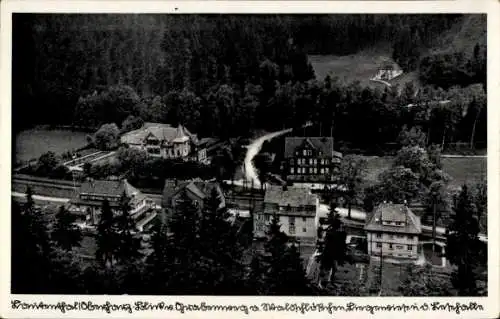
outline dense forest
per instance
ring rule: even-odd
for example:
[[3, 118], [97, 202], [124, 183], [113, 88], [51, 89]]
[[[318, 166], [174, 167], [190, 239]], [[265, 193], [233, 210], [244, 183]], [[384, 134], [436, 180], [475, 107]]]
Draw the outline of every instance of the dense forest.
[[[22, 14], [13, 17], [13, 118], [15, 131], [36, 124], [71, 125], [95, 129], [105, 123], [121, 123], [131, 114], [146, 121], [160, 121], [174, 124], [181, 122], [202, 136], [241, 136], [258, 129], [273, 130], [314, 120], [325, 132], [329, 132], [333, 122], [339, 140], [359, 146], [394, 142], [402, 127], [418, 125], [416, 118], [424, 116], [430, 143], [485, 141], [486, 110], [484, 93], [441, 107], [428, 106], [423, 110], [404, 110], [401, 105], [457, 94], [460, 88], [476, 83], [486, 84], [486, 49], [481, 40], [468, 52], [433, 52], [429, 49], [438, 44], [439, 35], [460, 23], [465, 18], [460, 15], [226, 15], [42, 15]], [[408, 84], [400, 95], [397, 90], [365, 88], [356, 83], [342, 83], [334, 79], [316, 79], [307, 54], [350, 54], [381, 43], [393, 47], [393, 58], [406, 71], [419, 69], [422, 82], [428, 85], [423, 95]], [[366, 133], [361, 136], [352, 131], [362, 126]]]

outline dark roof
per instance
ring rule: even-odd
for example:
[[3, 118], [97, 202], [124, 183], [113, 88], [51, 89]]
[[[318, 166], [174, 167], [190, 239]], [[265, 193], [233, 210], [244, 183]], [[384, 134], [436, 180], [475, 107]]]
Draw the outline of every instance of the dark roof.
[[265, 192], [264, 203], [272, 204], [276, 204], [280, 206], [286, 206], [290, 205], [291, 207], [308, 206], [315, 206], [317, 201], [317, 195], [311, 194], [309, 190], [305, 188], [289, 187], [291, 186], [286, 187], [286, 191], [282, 186], [268, 185]]
[[[364, 229], [368, 231], [376, 231], [417, 234], [421, 233], [421, 227], [420, 218], [415, 215], [406, 205], [402, 204], [383, 203], [377, 206], [369, 218], [368, 218]], [[383, 225], [381, 221], [396, 222], [402, 222], [406, 224], [404, 226], [390, 225]]]
[[185, 181], [187, 180], [180, 181], [170, 180], [166, 180], [164, 186], [162, 200], [162, 205], [166, 208], [169, 204], [169, 200], [173, 198], [177, 194], [184, 189], [186, 189], [195, 194], [202, 200], [210, 196], [213, 189], [215, 188], [219, 194], [219, 198], [221, 199], [221, 205], [225, 205], [224, 197], [222, 191], [219, 186], [216, 182], [208, 181], [204, 181], [200, 179], [195, 179]]
[[130, 197], [136, 194], [140, 194], [139, 190], [138, 190], [128, 183], [128, 181], [124, 179], [125, 180], [94, 180], [86, 181], [82, 183], [79, 189], [79, 194], [99, 195], [114, 196], [121, 196], [125, 192], [126, 196]]
[[317, 150], [322, 152], [321, 156], [330, 157], [342, 157], [341, 153], [334, 151], [333, 147], [334, 141], [333, 137], [285, 137], [285, 159], [293, 156], [296, 148], [300, 146], [304, 143], [308, 144], [313, 148]]

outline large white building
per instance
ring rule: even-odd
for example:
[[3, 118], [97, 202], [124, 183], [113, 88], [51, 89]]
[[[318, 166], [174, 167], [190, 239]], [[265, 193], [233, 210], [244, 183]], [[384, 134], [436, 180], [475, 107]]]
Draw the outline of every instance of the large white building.
[[[198, 139], [196, 135], [188, 131], [184, 126], [180, 125], [173, 127], [168, 124], [156, 123], [145, 123], [142, 128], [125, 133], [121, 138], [121, 143], [133, 148], [139, 149], [145, 151], [151, 156], [165, 158], [187, 158], [193, 155], [191, 153], [198, 151], [196, 147], [198, 143]], [[206, 150], [200, 150], [201, 153]]]
[[317, 235], [316, 218], [319, 207], [319, 199], [307, 189], [302, 188], [286, 187], [269, 185], [266, 190], [262, 211], [254, 213], [254, 238], [265, 237], [268, 226], [274, 214], [278, 216], [282, 231], [288, 236], [306, 244], [315, 244]]
[[414, 259], [418, 258], [419, 235], [421, 234], [421, 227], [420, 218], [415, 215], [406, 205], [402, 204], [383, 203], [377, 206], [372, 215], [368, 218], [364, 228], [366, 232], [368, 247], [368, 254], [374, 256], [378, 256], [407, 259]]

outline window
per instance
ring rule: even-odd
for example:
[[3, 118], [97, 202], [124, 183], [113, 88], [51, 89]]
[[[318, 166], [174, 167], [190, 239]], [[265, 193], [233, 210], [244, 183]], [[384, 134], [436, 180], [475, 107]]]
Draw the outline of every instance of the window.
[[329, 167], [325, 168], [325, 173], [329, 173], [329, 168], [327, 168]]
[[377, 249], [378, 248], [382, 248], [382, 243], [378, 242], [376, 244]]
[[314, 159], [313, 162], [316, 166], [317, 163], [317, 159]]
[[315, 166], [314, 170], [314, 174], [317, 174], [317, 168]]
[[313, 163], [313, 159], [311, 159], [313, 158], [309, 159], [309, 164], [312, 165]]
[[377, 233], [376, 236], [376, 238], [381, 238], [382, 236], [382, 234], [381, 233]]
[[295, 217], [291, 216], [289, 218], [289, 224], [295, 224]]
[[391, 244], [389, 244], [389, 249], [392, 250], [393, 249], [393, 245]]
[[295, 232], [295, 225], [290, 225], [289, 228], [289, 232], [290, 234], [294, 234]]
[[306, 217], [302, 217], [303, 222], [306, 222], [307, 218], [306, 220]]
[[306, 233], [307, 231], [307, 229], [306, 228], [302, 228], [302, 232]]
[[325, 159], [324, 164], [327, 165], [329, 164], [329, 160], [327, 159]]
[[408, 251], [412, 251], [413, 250], [413, 246], [412, 245], [408, 245], [407, 248]]
[[294, 159], [290, 159], [290, 164], [293, 165], [294, 163]]
[[324, 172], [324, 168], [320, 168], [320, 173], [323, 174]]
[[294, 174], [294, 167], [291, 167], [290, 169], [290, 173], [293, 174]]
[[265, 221], [269, 221], [270, 219], [270, 215], [268, 214], [264, 214], [264, 219]]
[[313, 168], [309, 168], [309, 173], [312, 174], [313, 172]]
[[303, 150], [303, 155], [306, 156], [307, 156], [307, 150]]

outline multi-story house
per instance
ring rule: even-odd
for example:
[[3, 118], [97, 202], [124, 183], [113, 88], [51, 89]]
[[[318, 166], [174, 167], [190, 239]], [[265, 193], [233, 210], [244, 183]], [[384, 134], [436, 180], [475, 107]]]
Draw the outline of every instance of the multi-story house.
[[342, 154], [333, 150], [333, 137], [286, 137], [285, 142], [283, 172], [287, 177], [287, 181], [293, 182], [318, 183], [334, 180], [342, 158]]
[[374, 256], [378, 256], [407, 259], [418, 259], [418, 254], [419, 236], [421, 233], [421, 227], [420, 218], [415, 215], [405, 204], [382, 203], [376, 207], [374, 211], [368, 219], [364, 228], [366, 233], [368, 246], [368, 254]]
[[81, 216], [81, 220], [88, 226], [95, 226], [99, 223], [103, 204], [107, 200], [114, 215], [121, 214], [121, 199], [124, 194], [127, 198], [130, 210], [129, 213], [136, 223], [143, 226], [145, 223], [153, 219], [155, 215], [152, 209], [155, 206], [152, 200], [128, 183], [126, 179], [122, 180], [89, 180], [84, 182], [78, 190], [76, 195], [69, 203], [69, 211], [74, 214]]
[[197, 152], [196, 147], [198, 140], [197, 136], [188, 131], [184, 126], [180, 125], [173, 127], [168, 124], [154, 123], [145, 123], [142, 128], [128, 132], [121, 136], [121, 143], [133, 148], [139, 149], [147, 152], [150, 156], [175, 159], [176, 158], [188, 159], [193, 152]]
[[307, 189], [287, 186], [277, 186], [270, 185], [266, 188], [262, 211], [254, 213], [254, 237], [259, 238], [265, 237], [268, 226], [275, 213], [278, 218], [281, 225], [281, 230], [290, 237], [304, 244], [315, 244], [317, 233], [316, 225], [317, 223], [316, 218], [319, 205], [319, 199]]
[[184, 193], [193, 204], [201, 210], [204, 206], [206, 199], [210, 197], [213, 191], [217, 192], [219, 203], [219, 208], [223, 208], [226, 204], [224, 195], [218, 183], [208, 181], [204, 181], [200, 179], [195, 179], [184, 181], [172, 180], [166, 180], [165, 183], [162, 196], [162, 205], [163, 211], [162, 220], [168, 222], [178, 206]]

